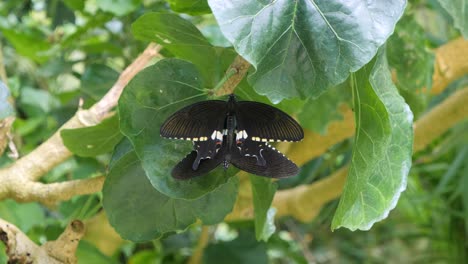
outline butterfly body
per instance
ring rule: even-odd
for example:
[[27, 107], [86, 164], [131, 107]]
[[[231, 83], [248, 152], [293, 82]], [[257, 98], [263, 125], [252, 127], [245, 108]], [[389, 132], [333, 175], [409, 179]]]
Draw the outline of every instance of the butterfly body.
[[296, 165], [267, 143], [277, 141], [297, 141], [303, 138], [303, 130], [296, 121], [283, 112], [271, 106], [257, 102], [243, 101], [238, 102], [234, 95], [230, 95], [228, 101], [213, 100], [196, 103], [188, 106], [178, 111], [168, 118], [161, 128], [161, 136], [171, 138], [190, 140], [194, 142], [194, 150], [173, 169], [172, 176], [178, 179], [188, 179], [205, 174], [222, 164], [226, 170], [231, 163], [238, 168], [257, 175], [276, 178], [287, 177], [297, 174], [299, 170]]

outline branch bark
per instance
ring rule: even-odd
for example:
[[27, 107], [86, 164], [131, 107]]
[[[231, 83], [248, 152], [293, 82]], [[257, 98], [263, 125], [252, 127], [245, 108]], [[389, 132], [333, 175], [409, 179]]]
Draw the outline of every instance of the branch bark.
[[84, 224], [81, 221], [77, 220], [71, 222], [57, 240], [48, 242], [41, 246], [37, 245], [33, 242], [15, 226], [1, 219], [0, 220], [0, 239], [6, 246], [6, 252], [9, 259], [9, 263], [38, 263], [61, 264], [69, 264], [78, 263], [75, 254], [78, 244], [85, 232]]
[[0, 199], [11, 198], [21, 202], [32, 201], [39, 201], [49, 205], [63, 199], [69, 199], [72, 195], [93, 193], [100, 190], [102, 186], [103, 178], [94, 178], [64, 183], [42, 184], [35, 182], [54, 167], [69, 158], [72, 154], [64, 145], [60, 136], [61, 129], [71, 129], [94, 125], [102, 121], [112, 108], [116, 106], [121, 93], [130, 80], [150, 62], [158, 53], [161, 47], [152, 42], [136, 60], [123, 71], [116, 82], [106, 95], [98, 102], [89, 109], [85, 110], [80, 110], [68, 121], [50, 138], [30, 153], [18, 160], [10, 166], [0, 170]]

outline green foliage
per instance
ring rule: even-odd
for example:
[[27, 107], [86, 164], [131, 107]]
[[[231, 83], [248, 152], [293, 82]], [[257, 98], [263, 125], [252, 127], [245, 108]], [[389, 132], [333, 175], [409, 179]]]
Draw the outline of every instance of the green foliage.
[[298, 116], [299, 121], [303, 127], [326, 135], [328, 125], [331, 121], [338, 120], [342, 120], [342, 116], [339, 110], [340, 104], [345, 103], [350, 99], [350, 90], [349, 82], [343, 82], [345, 83], [332, 87], [315, 99], [309, 98], [302, 109]]
[[271, 235], [275, 232], [276, 228], [274, 222], [275, 209], [270, 207], [275, 193], [277, 188], [277, 184], [269, 179], [251, 175], [250, 180], [252, 188], [254, 211], [255, 235], [257, 240], [260, 241], [262, 240], [267, 241]]
[[[132, 31], [136, 38], [148, 41], [153, 41], [163, 46], [178, 58], [190, 61], [195, 65], [203, 77], [205, 85], [213, 88], [217, 83], [230, 63], [232, 62], [234, 55], [233, 51], [213, 47], [193, 24], [186, 20], [174, 14], [160, 13], [147, 13], [132, 24]], [[171, 21], [170, 25], [166, 21]]]
[[226, 172], [220, 167], [207, 175], [188, 181], [176, 180], [169, 176], [172, 168], [186, 155], [192, 150], [192, 144], [188, 142], [165, 139], [159, 136], [160, 126], [169, 115], [184, 106], [207, 98], [200, 75], [194, 65], [188, 62], [176, 59], [164, 59], [140, 72], [129, 84], [121, 96], [119, 102], [120, 124], [121, 130], [134, 146], [137, 155], [142, 162], [142, 166], [154, 187], [159, 191], [169, 196], [176, 198], [193, 199], [201, 197], [227, 181], [229, 177], [235, 174], [236, 170], [232, 168]]
[[[79, 263], [186, 263], [189, 256], [194, 255], [201, 225], [217, 225], [209, 228], [210, 241], [203, 254], [205, 263], [231, 262], [236, 263], [273, 263], [344, 262], [348, 263], [431, 262], [465, 263], [468, 217], [467, 122], [448, 131], [425, 150], [415, 154], [410, 172], [412, 135], [409, 105], [416, 118], [430, 110], [458, 88], [466, 86], [466, 79], [453, 83], [441, 97], [423, 92], [431, 89], [435, 49], [460, 35], [466, 37], [466, 1], [420, 0], [407, 6], [404, 0], [373, 1], [373, 5], [354, 0], [310, 1], [223, 1], [219, 0], [95, 1], [26, 1], [0, 0], [0, 74], [5, 67], [7, 86], [0, 82], [0, 120], [14, 114], [16, 119], [11, 132], [19, 156], [23, 157], [43, 143], [80, 108], [87, 109], [102, 98], [118, 79], [119, 75], [143, 50], [150, 41], [161, 45], [161, 55], [127, 85], [112, 116], [96, 126], [60, 131], [64, 144], [76, 155], [58, 165], [40, 179], [43, 184], [107, 175], [102, 193], [74, 197], [51, 208], [35, 203], [22, 204], [9, 200], [0, 201], [0, 217], [16, 225], [38, 244], [55, 239], [72, 219], [89, 219], [90, 227], [103, 207], [111, 224], [120, 236], [129, 240], [122, 245], [100, 234], [115, 251], [107, 254], [97, 240], [81, 241], [77, 252]], [[187, 181], [173, 180], [171, 169], [193, 149], [188, 141], [164, 139], [159, 136], [159, 127], [169, 115], [188, 104], [212, 98], [234, 58], [242, 55], [253, 66], [234, 91], [240, 99], [272, 104], [296, 118], [305, 129], [321, 133], [326, 141], [338, 131], [327, 134], [330, 122], [343, 119], [338, 108], [347, 104], [356, 114], [356, 136], [329, 148], [326, 152], [301, 166], [301, 175], [277, 181], [250, 175], [253, 199], [245, 201], [235, 168], [217, 169], [210, 174]], [[282, 191], [324, 180], [351, 160], [351, 165], [342, 197], [327, 204], [313, 221], [301, 224], [291, 217], [275, 219], [272, 201], [278, 185]], [[218, 225], [233, 208], [235, 201], [249, 209], [231, 217], [239, 221]], [[9, 147], [0, 157], [0, 169], [16, 161]], [[302, 143], [300, 151], [308, 152], [324, 142]], [[351, 229], [371, 229], [366, 232], [338, 229], [331, 233], [330, 224], [334, 230], [341, 226]], [[321, 197], [311, 198], [309, 204], [315, 204]], [[255, 217], [244, 221], [244, 213]], [[0, 252], [0, 263], [8, 261]], [[281, 142], [278, 149], [288, 149]], [[378, 226], [372, 224], [386, 217]]]
[[454, 25], [461, 33], [465, 38], [468, 38], [468, 1], [464, 0], [438, 0], [438, 1], [443, 7], [452, 17], [454, 21]]
[[[110, 222], [123, 238], [135, 241], [147, 241], [159, 238], [168, 233], [184, 230], [199, 218], [205, 224], [215, 224], [222, 221], [227, 213], [231, 211], [235, 201], [238, 184], [237, 178], [233, 177], [226, 183], [222, 185], [217, 189], [197, 199], [188, 200], [173, 198], [158, 191], [151, 185], [142, 167], [141, 163], [128, 142], [122, 142], [116, 149], [117, 155], [113, 157], [110, 170], [103, 191], [104, 198], [103, 203]], [[130, 190], [132, 195], [128, 196]]]
[[406, 3], [405, 1], [374, 1], [372, 5], [358, 1], [343, 1], [339, 0], [319, 2], [297, 1], [276, 1], [266, 5], [260, 2], [250, 1], [232, 1], [210, 0], [209, 4], [224, 34], [240, 54], [256, 68], [256, 72], [249, 77], [249, 81], [258, 93], [267, 96], [271, 101], [276, 103], [286, 98], [299, 97], [317, 97], [329, 87], [343, 82], [348, 76], [350, 72], [354, 72], [369, 62], [392, 32], [396, 23], [402, 14]]
[[199, 15], [204, 14], [212, 12], [211, 11], [208, 5], [207, 0], [169, 0], [167, 1], [170, 5], [171, 9], [177, 12], [182, 13], [186, 13], [192, 15]]
[[231, 264], [242, 263], [268, 264], [268, 260], [266, 252], [266, 245], [260, 242], [260, 243], [255, 240], [254, 234], [247, 231], [239, 233], [239, 237], [232, 241], [226, 242], [220, 242], [216, 244], [209, 245], [205, 250], [204, 257], [204, 263], [208, 264], [217, 263], [222, 259], [224, 263]]
[[113, 150], [116, 144], [120, 142], [122, 138], [122, 135], [119, 130], [119, 123], [118, 116], [114, 114], [114, 116], [104, 120], [103, 122], [95, 126], [75, 129], [66, 129], [61, 131], [61, 136], [65, 145], [70, 151], [79, 156], [86, 157], [91, 157], [107, 153]]
[[408, 106], [398, 94], [397, 90], [391, 81], [391, 77], [384, 52], [380, 52], [374, 63], [363, 68], [356, 75], [356, 81], [353, 86], [353, 91], [356, 126], [355, 144], [353, 150], [353, 155], [348, 177], [336, 212], [332, 224], [332, 229], [343, 226], [353, 230], [359, 229], [368, 230], [376, 222], [387, 217], [389, 212], [396, 206], [399, 196], [406, 188], [407, 176], [411, 167], [412, 147], [413, 135], [412, 137], [413, 116]]

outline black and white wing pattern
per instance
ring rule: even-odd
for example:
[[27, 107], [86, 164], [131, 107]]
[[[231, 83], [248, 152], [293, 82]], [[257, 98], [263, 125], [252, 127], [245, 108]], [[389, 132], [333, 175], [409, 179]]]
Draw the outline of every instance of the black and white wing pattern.
[[264, 142], [257, 142], [246, 140], [244, 144], [246, 149], [244, 152], [240, 151], [232, 155], [231, 162], [234, 166], [249, 173], [270, 178], [283, 178], [293, 176], [299, 174], [299, 168], [291, 161], [273, 147]]
[[196, 103], [185, 107], [171, 115], [161, 126], [160, 131], [161, 136], [167, 138], [180, 139], [194, 141], [207, 141], [211, 136], [215, 130], [221, 130], [224, 126], [225, 116], [227, 104], [226, 101], [216, 100], [209, 100]]
[[[181, 180], [187, 180], [196, 177], [204, 175], [208, 173], [214, 169], [222, 163], [224, 158], [222, 153], [218, 153], [221, 155], [216, 155], [212, 158], [199, 160], [197, 161], [198, 157], [198, 151], [193, 151], [188, 155], [180, 162], [174, 167], [171, 173], [173, 178]], [[197, 163], [197, 169], [193, 169], [193, 164]]]
[[238, 127], [238, 131], [246, 130], [247, 137], [254, 141], [263, 142], [286, 141], [299, 141], [303, 139], [304, 133], [301, 127], [292, 117], [280, 110], [269, 105], [257, 102], [247, 101], [239, 101], [236, 115]]

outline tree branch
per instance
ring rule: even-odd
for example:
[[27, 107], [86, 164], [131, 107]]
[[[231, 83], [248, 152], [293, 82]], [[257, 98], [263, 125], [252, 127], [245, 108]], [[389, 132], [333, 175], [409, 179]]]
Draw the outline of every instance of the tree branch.
[[6, 246], [6, 252], [9, 259], [8, 263], [35, 263], [66, 264], [77, 263], [77, 260], [75, 254], [78, 243], [84, 235], [85, 231], [84, 225], [81, 221], [77, 220], [71, 222], [57, 240], [48, 242], [41, 246], [37, 245], [33, 242], [15, 226], [1, 219], [0, 220], [0, 239]]
[[[64, 145], [60, 136], [60, 131], [64, 129], [71, 129], [94, 125], [100, 122], [112, 108], [116, 106], [120, 95], [122, 91], [129, 81], [151, 61], [158, 53], [161, 47], [152, 43], [145, 50], [137, 59], [122, 72], [119, 78], [113, 86], [103, 98], [88, 110], [80, 110], [68, 121], [50, 138], [30, 153], [18, 160], [10, 166], [0, 170], [0, 198], [12, 198], [19, 201], [31, 201], [35, 200], [50, 203], [54, 200], [52, 199], [46, 199], [45, 194], [59, 199], [72, 197], [64, 193], [73, 190], [72, 193], [79, 194], [88, 193], [99, 190], [97, 187], [102, 187], [99, 184], [102, 179], [87, 179], [79, 181], [74, 181], [68, 184], [63, 183], [55, 184], [39, 185], [34, 182], [40, 178], [58, 164], [69, 158], [72, 154]], [[60, 192], [63, 194], [53, 194], [49, 191], [54, 189], [54, 192]], [[85, 190], [81, 190], [81, 188], [91, 188], [89, 191]]]

